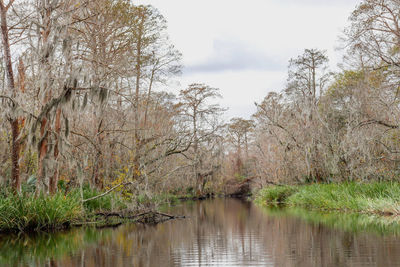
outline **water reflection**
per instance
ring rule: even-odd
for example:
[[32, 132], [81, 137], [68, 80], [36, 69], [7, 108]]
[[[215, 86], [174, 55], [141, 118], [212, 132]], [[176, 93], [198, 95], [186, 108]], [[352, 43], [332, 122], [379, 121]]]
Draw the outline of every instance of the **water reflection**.
[[[188, 215], [189, 219], [168, 222], [157, 226], [127, 225], [114, 229], [99, 230], [79, 229], [66, 233], [27, 238], [4, 237], [0, 239], [0, 266], [7, 266], [113, 266], [157, 267], [166, 266], [301, 266], [400, 266], [400, 242], [397, 222], [391, 222], [388, 228], [391, 232], [385, 231], [385, 224], [377, 223], [378, 232], [364, 217], [349, 217], [330, 214], [304, 213], [304, 211], [280, 211], [272, 210], [266, 211], [249, 203], [231, 199], [185, 203], [168, 212]], [[339, 225], [347, 225], [344, 229]]]

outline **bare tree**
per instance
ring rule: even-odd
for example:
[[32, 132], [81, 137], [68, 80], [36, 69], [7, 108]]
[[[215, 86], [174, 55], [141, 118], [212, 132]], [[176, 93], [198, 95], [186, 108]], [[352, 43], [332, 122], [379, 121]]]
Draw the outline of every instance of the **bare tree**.
[[[17, 99], [16, 98], [18, 89], [16, 88], [14, 76], [14, 72], [11, 59], [11, 51], [9, 37], [9, 26], [7, 20], [7, 14], [8, 10], [12, 7], [14, 0], [10, 0], [6, 5], [4, 1], [0, 1], [0, 8], [2, 40], [4, 60], [6, 68], [6, 73], [8, 89], [13, 99]], [[11, 150], [12, 168], [12, 180], [13, 188], [15, 192], [19, 192], [21, 188], [20, 173], [19, 164], [20, 142], [19, 138], [20, 132], [19, 128], [20, 128], [19, 118], [15, 113], [15, 109], [17, 108], [17, 104], [15, 100], [10, 103], [14, 111], [11, 112], [9, 119], [11, 125], [12, 135], [12, 146]]]
[[247, 161], [249, 158], [249, 139], [248, 141], [250, 131], [254, 128], [254, 123], [252, 120], [248, 120], [241, 118], [232, 118], [228, 126], [229, 138], [234, 145], [236, 149], [237, 156], [236, 161], [236, 170], [239, 175], [243, 174], [242, 173], [243, 162], [242, 157], [242, 145], [245, 149], [245, 160]]
[[180, 91], [180, 103], [183, 114], [186, 116], [188, 121], [191, 125], [193, 157], [193, 170], [196, 183], [196, 187], [198, 194], [202, 195], [205, 183], [205, 178], [213, 173], [213, 170], [209, 170], [205, 171], [205, 156], [202, 152], [202, 144], [210, 140], [217, 132], [220, 129], [221, 125], [218, 120], [218, 116], [225, 110], [218, 105], [209, 103], [210, 100], [221, 97], [217, 88], [213, 88], [207, 85], [194, 83], [192, 84], [186, 89]]

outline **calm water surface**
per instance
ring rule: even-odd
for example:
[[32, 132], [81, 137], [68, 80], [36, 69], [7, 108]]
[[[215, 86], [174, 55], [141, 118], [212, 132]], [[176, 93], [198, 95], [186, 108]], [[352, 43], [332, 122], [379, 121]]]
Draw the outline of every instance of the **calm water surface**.
[[218, 199], [206, 201], [185, 203], [170, 209], [170, 213], [188, 215], [188, 219], [172, 221], [154, 226], [134, 225], [124, 225], [114, 229], [74, 229], [65, 233], [45, 234], [34, 236], [4, 236], [0, 238], [0, 266], [63, 266], [70, 267], [81, 266], [96, 267], [109, 266], [113, 267], [122, 266], [150, 267], [171, 266], [293, 266], [299, 267], [322, 266], [400, 266], [400, 232], [397, 221], [376, 221], [372, 218], [311, 213], [303, 211], [293, 211], [265, 210], [250, 203], [232, 199]]

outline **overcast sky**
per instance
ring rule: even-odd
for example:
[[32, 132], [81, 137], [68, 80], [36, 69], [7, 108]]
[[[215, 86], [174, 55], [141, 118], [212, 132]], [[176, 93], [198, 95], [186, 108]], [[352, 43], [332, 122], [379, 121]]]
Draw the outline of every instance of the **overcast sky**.
[[223, 99], [219, 102], [223, 107], [228, 107], [227, 118], [236, 117], [242, 117], [247, 118], [256, 111], [254, 102], [260, 102], [271, 91], [279, 91], [285, 86], [289, 59], [299, 56], [307, 48], [315, 48], [327, 50], [332, 68], [336, 67], [341, 61], [341, 52], [334, 49], [340, 46], [338, 37], [348, 23], [348, 17], [360, 0], [200, 0], [139, 0], [135, 3], [150, 4], [159, 9], [168, 22], [168, 31], [173, 43], [183, 54], [183, 62], [184, 66], [183, 75], [176, 80], [169, 90], [176, 93], [191, 83], [205, 83], [213, 87], [220, 88]]

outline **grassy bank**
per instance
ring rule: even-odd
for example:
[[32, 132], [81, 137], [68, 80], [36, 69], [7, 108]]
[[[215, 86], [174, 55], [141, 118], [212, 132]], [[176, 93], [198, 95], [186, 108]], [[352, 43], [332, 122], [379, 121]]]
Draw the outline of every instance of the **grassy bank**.
[[295, 186], [273, 186], [267, 187], [259, 191], [256, 197], [255, 201], [262, 205], [277, 205], [279, 204], [292, 207], [300, 207], [308, 209], [333, 211], [334, 210], [372, 214], [391, 215], [400, 215], [400, 184], [396, 182], [376, 182], [374, 183], [352, 183], [330, 184], [318, 184]]
[[90, 199], [102, 194], [103, 192], [93, 189], [88, 186], [84, 186], [82, 191], [83, 197], [79, 188], [67, 192], [61, 188], [58, 193], [52, 196], [42, 194], [36, 197], [32, 190], [25, 190], [21, 194], [15, 195], [8, 189], [4, 189], [0, 191], [0, 232], [33, 232], [58, 230], [70, 227], [72, 225], [87, 225], [106, 226], [119, 224], [126, 221], [117, 217], [110, 218], [106, 216], [98, 216], [99, 213], [106, 214], [111, 212], [118, 213], [130, 212], [134, 213], [144, 209], [155, 209], [168, 205], [173, 205], [178, 203], [182, 200], [194, 199], [196, 197], [191, 194], [179, 195], [167, 193], [150, 195], [139, 195], [134, 198], [123, 197], [119, 192], [112, 192], [104, 196], [83, 203], [82, 199]]
[[[16, 195], [12, 193], [10, 189], [5, 188], [0, 193], [0, 232], [27, 232], [50, 231], [64, 229], [69, 227], [75, 224], [93, 220], [95, 213], [101, 211], [109, 211], [127, 209], [127, 203], [119, 194], [113, 193], [104, 196], [87, 202], [82, 202], [82, 197], [81, 192], [78, 188], [68, 192], [62, 189], [54, 195], [40, 194], [37, 197], [32, 190], [25, 190], [21, 193]], [[88, 186], [84, 186], [83, 191], [83, 199], [89, 199], [102, 193], [100, 191], [92, 189]]]
[[12, 195], [12, 194], [0, 196], [0, 231], [16, 231], [20, 232], [25, 231], [35, 231], [56, 229], [68, 226], [69, 224], [82, 218], [84, 211], [80, 199], [74, 195], [65, 196], [59, 192], [58, 194], [51, 196], [40, 195], [36, 197], [33, 195]]

